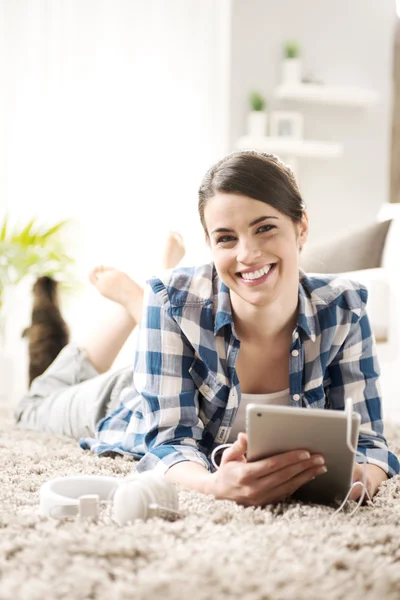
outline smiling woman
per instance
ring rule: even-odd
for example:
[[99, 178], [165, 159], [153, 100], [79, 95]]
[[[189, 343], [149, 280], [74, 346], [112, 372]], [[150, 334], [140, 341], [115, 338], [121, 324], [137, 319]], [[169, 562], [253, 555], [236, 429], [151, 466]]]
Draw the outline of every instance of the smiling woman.
[[[367, 291], [362, 285], [334, 276], [309, 277], [299, 269], [299, 253], [308, 236], [308, 221], [303, 201], [291, 171], [275, 156], [250, 151], [234, 153], [219, 161], [205, 175], [199, 190], [199, 215], [213, 258], [212, 263], [190, 268], [177, 268], [150, 280], [146, 293], [133, 370], [125, 379], [125, 388], [113, 392], [113, 400], [99, 409], [98, 398], [90, 403], [86, 392], [81, 417], [73, 436], [81, 438], [81, 447], [99, 454], [110, 453], [130, 454], [140, 459], [138, 471], [154, 469], [184, 486], [243, 504], [259, 506], [285, 499], [306, 483], [326, 472], [324, 456], [312, 454], [304, 448], [249, 463], [246, 459], [247, 439], [243, 432], [245, 407], [249, 401], [265, 404], [280, 404], [312, 410], [316, 408], [343, 410], [347, 396], [351, 394], [355, 410], [362, 416], [358, 450], [365, 455], [368, 493], [373, 496], [381, 482], [399, 472], [399, 461], [389, 449], [383, 434], [379, 388], [379, 369], [366, 309]], [[210, 456], [215, 447], [226, 442], [233, 443], [222, 455], [220, 468], [213, 472]], [[21, 426], [30, 422], [26, 416], [39, 399], [31, 395], [19, 415]], [[358, 482], [362, 475], [360, 465], [354, 464], [353, 479]], [[355, 487], [351, 497], [355, 499], [362, 493]]]
[[[295, 181], [289, 169], [274, 156], [258, 155], [249, 152], [230, 155], [207, 174], [200, 190], [199, 211], [209, 242], [216, 271], [220, 279], [230, 289], [230, 300], [236, 333], [240, 340], [240, 351], [235, 365], [242, 393], [275, 393], [289, 388], [289, 361], [285, 360], [297, 319], [299, 273], [299, 250], [307, 239], [308, 222], [303, 203]], [[236, 173], [238, 182], [232, 194], [231, 171]]]

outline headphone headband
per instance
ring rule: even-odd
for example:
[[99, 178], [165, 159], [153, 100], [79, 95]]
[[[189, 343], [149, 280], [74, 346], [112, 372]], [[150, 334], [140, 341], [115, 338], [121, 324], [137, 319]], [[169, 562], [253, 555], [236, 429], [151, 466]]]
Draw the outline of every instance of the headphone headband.
[[83, 495], [98, 495], [101, 502], [109, 500], [113, 493], [124, 480], [115, 477], [101, 476], [67, 476], [54, 479], [43, 484], [40, 489], [40, 511], [42, 515], [57, 518], [69, 517], [78, 515], [79, 503], [79, 498]]
[[54, 479], [43, 484], [40, 489], [40, 511], [42, 515], [57, 518], [75, 517], [79, 514], [81, 518], [98, 516], [99, 502], [107, 502], [113, 505], [113, 518], [120, 526], [138, 519], [146, 519], [152, 516], [160, 516], [175, 517], [180, 514], [178, 510], [179, 505], [177, 493], [174, 484], [150, 471], [127, 478], [121, 478], [106, 476], [68, 476]]

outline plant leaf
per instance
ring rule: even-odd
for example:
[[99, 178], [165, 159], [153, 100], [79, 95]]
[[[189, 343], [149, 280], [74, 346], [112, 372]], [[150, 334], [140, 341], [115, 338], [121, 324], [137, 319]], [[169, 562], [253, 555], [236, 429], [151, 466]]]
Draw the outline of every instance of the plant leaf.
[[17, 233], [17, 237], [19, 237], [23, 244], [26, 245], [30, 240], [32, 236], [31, 235], [31, 230], [33, 226], [35, 223], [35, 217], [28, 222], [28, 223], [24, 229], [19, 233], [19, 236]]
[[8, 215], [6, 214], [4, 218], [4, 220], [0, 234], [0, 241], [5, 241], [7, 233], [7, 227]]
[[43, 238], [46, 239], [56, 233], [62, 228], [69, 222], [69, 218], [64, 220], [56, 224], [45, 232], [41, 234]]

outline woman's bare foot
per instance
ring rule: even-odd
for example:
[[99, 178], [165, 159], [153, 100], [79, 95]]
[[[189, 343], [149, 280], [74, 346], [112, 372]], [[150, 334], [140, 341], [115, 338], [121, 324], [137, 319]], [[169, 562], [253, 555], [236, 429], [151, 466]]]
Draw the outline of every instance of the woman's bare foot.
[[98, 266], [93, 269], [89, 275], [89, 280], [97, 289], [102, 296], [123, 306], [129, 313], [137, 323], [141, 318], [143, 298], [143, 289], [124, 272], [112, 267]]
[[185, 254], [185, 248], [182, 236], [178, 232], [170, 231], [168, 235], [164, 248], [162, 260], [163, 267], [167, 269], [173, 268], [178, 265], [181, 260]]
[[[142, 311], [143, 295], [143, 289], [124, 272], [112, 267], [102, 266], [97, 266], [89, 273], [89, 280], [97, 289], [102, 296], [119, 304], [127, 310], [136, 323], [140, 320]], [[185, 249], [182, 237], [178, 232], [171, 231], [168, 235], [165, 245], [162, 259], [163, 267], [167, 269], [175, 267], [183, 257], [185, 253]]]

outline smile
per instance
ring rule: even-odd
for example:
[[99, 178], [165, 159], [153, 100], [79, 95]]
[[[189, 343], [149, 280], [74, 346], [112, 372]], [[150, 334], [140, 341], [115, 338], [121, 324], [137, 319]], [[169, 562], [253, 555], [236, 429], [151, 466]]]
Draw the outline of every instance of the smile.
[[266, 265], [263, 267], [254, 271], [249, 271], [241, 273], [238, 273], [238, 275], [241, 279], [247, 283], [258, 283], [266, 280], [269, 273], [273, 270], [277, 263]]

